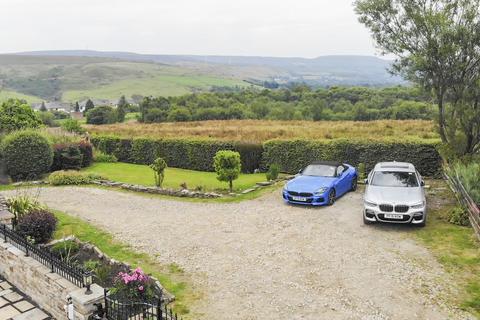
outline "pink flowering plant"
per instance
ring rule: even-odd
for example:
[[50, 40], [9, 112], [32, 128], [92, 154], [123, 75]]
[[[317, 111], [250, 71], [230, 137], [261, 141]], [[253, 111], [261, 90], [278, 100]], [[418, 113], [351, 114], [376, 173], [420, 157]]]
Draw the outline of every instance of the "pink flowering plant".
[[137, 268], [133, 271], [128, 273], [126, 272], [120, 272], [115, 279], [113, 288], [111, 289], [111, 293], [112, 293], [121, 299], [142, 301], [146, 301], [154, 299], [155, 295], [154, 285], [154, 281], [148, 275], [143, 272], [141, 268]]

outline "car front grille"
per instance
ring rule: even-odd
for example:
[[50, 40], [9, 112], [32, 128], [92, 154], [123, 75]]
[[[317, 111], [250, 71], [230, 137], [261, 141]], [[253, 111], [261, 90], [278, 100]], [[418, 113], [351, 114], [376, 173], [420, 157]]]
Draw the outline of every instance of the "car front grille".
[[396, 205], [395, 208], [395, 212], [402, 213], [408, 212], [409, 208], [409, 206], [405, 205]]
[[312, 197], [314, 195], [311, 193], [302, 192], [288, 191], [288, 194], [292, 196], [308, 197]]
[[389, 204], [380, 204], [379, 207], [381, 211], [386, 212], [393, 212], [393, 206]]

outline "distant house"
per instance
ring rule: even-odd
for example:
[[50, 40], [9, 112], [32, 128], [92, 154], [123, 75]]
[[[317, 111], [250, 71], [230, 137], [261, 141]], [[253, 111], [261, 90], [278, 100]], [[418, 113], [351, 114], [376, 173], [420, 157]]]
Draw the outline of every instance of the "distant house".
[[[52, 111], [54, 110], [59, 111], [70, 112], [73, 108], [70, 103], [60, 102], [54, 101], [52, 102], [45, 102], [45, 106], [47, 110]], [[34, 110], [40, 110], [42, 103], [32, 103], [31, 105]]]

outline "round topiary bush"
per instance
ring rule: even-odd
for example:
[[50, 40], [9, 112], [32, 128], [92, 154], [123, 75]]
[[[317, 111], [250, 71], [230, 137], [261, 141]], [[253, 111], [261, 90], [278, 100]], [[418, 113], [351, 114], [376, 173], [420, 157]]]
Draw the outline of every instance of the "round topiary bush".
[[30, 213], [20, 218], [16, 227], [16, 232], [20, 234], [25, 237], [32, 239], [36, 243], [47, 243], [52, 237], [55, 230], [57, 224], [57, 220], [55, 216], [50, 212], [43, 210], [38, 210]]
[[17, 131], [6, 136], [2, 144], [2, 151], [6, 172], [13, 180], [22, 180], [35, 179], [45, 173], [49, 172], [53, 159], [53, 150], [49, 142], [44, 136], [37, 132], [33, 131]]

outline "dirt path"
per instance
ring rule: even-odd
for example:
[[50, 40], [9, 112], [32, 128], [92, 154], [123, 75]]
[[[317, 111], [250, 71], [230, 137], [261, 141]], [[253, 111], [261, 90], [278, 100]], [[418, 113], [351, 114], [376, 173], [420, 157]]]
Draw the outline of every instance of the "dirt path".
[[64, 188], [44, 188], [39, 199], [52, 207], [86, 219], [110, 231], [119, 239], [141, 250], [156, 255], [162, 264], [176, 263], [192, 277], [195, 287], [202, 288], [206, 297], [191, 308], [195, 319], [221, 320], [228, 319], [326, 319], [330, 320], [341, 319], [462, 319], [466, 318], [443, 304], [441, 297], [452, 290], [448, 284], [449, 278], [428, 251], [408, 238], [404, 226], [364, 226], [361, 219], [361, 192], [346, 195], [332, 207], [315, 209], [284, 205], [277, 191], [256, 200], [229, 204], [186, 202], [147, 198], [132, 194], [89, 188]]

